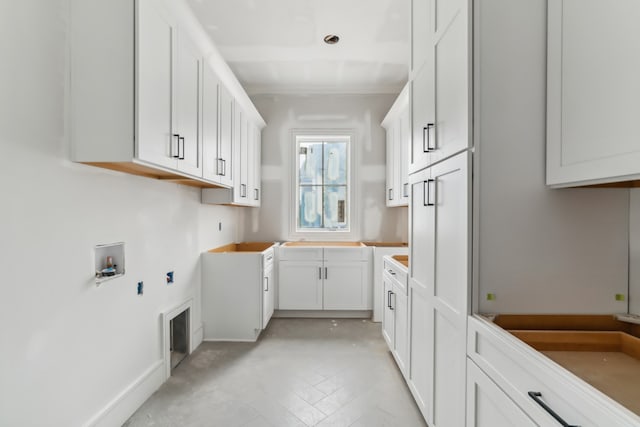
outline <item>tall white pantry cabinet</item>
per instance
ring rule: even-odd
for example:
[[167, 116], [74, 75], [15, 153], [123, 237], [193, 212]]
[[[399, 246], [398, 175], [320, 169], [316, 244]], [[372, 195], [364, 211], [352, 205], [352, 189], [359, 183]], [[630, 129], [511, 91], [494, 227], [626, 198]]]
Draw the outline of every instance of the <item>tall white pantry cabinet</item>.
[[[613, 295], [626, 292], [626, 286], [628, 193], [623, 190], [575, 189], [553, 190], [545, 185], [547, 38], [547, 0], [412, 0], [411, 91], [410, 95], [412, 138], [409, 152], [410, 212], [409, 326], [410, 349], [407, 381], [416, 401], [430, 427], [484, 426], [496, 422], [529, 422], [514, 402], [490, 382], [467, 356], [467, 323], [471, 313], [610, 313], [627, 311]], [[488, 406], [513, 404], [501, 414], [479, 414], [472, 409], [486, 401]], [[483, 395], [466, 390], [482, 384]], [[490, 400], [466, 401], [465, 396]]]

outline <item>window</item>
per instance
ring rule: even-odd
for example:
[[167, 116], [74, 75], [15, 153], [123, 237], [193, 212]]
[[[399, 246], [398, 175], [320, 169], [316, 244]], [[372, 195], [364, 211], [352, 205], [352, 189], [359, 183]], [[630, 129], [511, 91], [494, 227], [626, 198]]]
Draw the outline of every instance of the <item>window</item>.
[[297, 135], [295, 139], [296, 159], [296, 232], [331, 231], [346, 232], [350, 231], [350, 190], [349, 186], [350, 150], [351, 137], [342, 135], [321, 136], [307, 135]]

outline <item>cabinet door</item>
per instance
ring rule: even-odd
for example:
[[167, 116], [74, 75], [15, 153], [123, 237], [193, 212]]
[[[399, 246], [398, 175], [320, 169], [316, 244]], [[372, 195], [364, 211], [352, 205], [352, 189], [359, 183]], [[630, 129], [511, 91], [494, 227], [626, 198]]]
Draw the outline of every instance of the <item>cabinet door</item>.
[[368, 262], [336, 262], [324, 261], [324, 281], [323, 288], [324, 304], [323, 306], [325, 310], [363, 310], [368, 309], [367, 274]]
[[513, 426], [524, 427], [529, 426], [533, 427], [538, 425], [531, 420], [505, 393], [471, 360], [467, 358], [467, 427], [509, 427]]
[[410, 154], [409, 161], [409, 172], [412, 173], [420, 170], [427, 166], [429, 162], [429, 155], [435, 148], [435, 134], [434, 130], [435, 124], [434, 81], [434, 71], [432, 54], [415, 75], [411, 85], [411, 90], [410, 103], [411, 101], [412, 133]]
[[435, 0], [435, 27], [433, 53], [433, 61], [435, 72], [435, 127], [429, 132], [429, 164], [435, 163], [469, 147], [471, 143], [469, 123], [470, 99], [471, 95], [470, 84], [470, 49], [469, 45], [470, 35], [469, 0]]
[[201, 159], [201, 149], [198, 126], [200, 91], [201, 54], [185, 32], [178, 33], [177, 51], [176, 74], [174, 95], [177, 106], [173, 107], [177, 120], [178, 148], [177, 152], [178, 160], [177, 166], [180, 171], [196, 176], [202, 176]]
[[234, 183], [233, 176], [236, 166], [233, 159], [234, 141], [232, 136], [233, 130], [233, 118], [234, 100], [224, 86], [218, 84], [219, 108], [219, 136], [218, 155], [220, 162], [220, 168], [218, 172], [221, 184], [231, 187]]
[[469, 204], [470, 194], [469, 175], [470, 154], [465, 152], [434, 166], [431, 177], [433, 184], [432, 200], [427, 200], [428, 208], [434, 211], [433, 220], [426, 237], [434, 240], [435, 259], [430, 260], [433, 283], [433, 332], [434, 342], [433, 371], [434, 385], [432, 426], [437, 427], [460, 426], [464, 425], [465, 402], [459, 397], [464, 395], [466, 384], [465, 375], [466, 355], [466, 330], [470, 292], [469, 287], [469, 256], [470, 248], [469, 227], [470, 217]]
[[322, 279], [323, 275], [322, 262], [311, 262], [281, 261], [279, 264], [279, 291], [278, 293], [279, 309], [284, 310], [321, 310], [323, 307]]
[[435, 212], [430, 205], [433, 199], [434, 183], [431, 179], [432, 168], [428, 168], [416, 174], [411, 175], [411, 184], [410, 227], [409, 244], [410, 260], [422, 260], [422, 262], [409, 262], [409, 278], [424, 288], [433, 289], [433, 270], [432, 261], [435, 257], [434, 252], [433, 228]]
[[178, 141], [177, 137], [173, 137], [172, 108], [173, 93], [172, 92], [173, 58], [176, 36], [176, 26], [168, 13], [159, 7], [157, 2], [150, 0], [138, 0], [137, 60], [137, 76], [136, 80], [137, 96], [137, 124], [136, 155], [138, 159], [164, 167], [173, 169], [177, 167], [176, 153]]
[[274, 284], [273, 277], [274, 279], [273, 268], [274, 267], [270, 266], [265, 269], [264, 273], [263, 282], [263, 297], [262, 304], [263, 302], [262, 313], [262, 327], [264, 330], [267, 326], [273, 314], [274, 310], [274, 290], [273, 288]]
[[250, 190], [248, 186], [248, 179], [249, 175], [248, 170], [248, 151], [249, 145], [248, 130], [248, 123], [246, 115], [236, 103], [234, 113], [234, 144], [236, 151], [235, 157], [236, 161], [234, 166], [236, 175], [235, 180], [235, 195], [234, 202], [245, 205], [249, 204], [250, 199], [249, 194]]
[[[640, 37], [640, 2], [633, 0], [551, 0], [548, 4], [548, 17], [547, 170], [547, 185], [564, 186], [576, 183], [613, 182], [640, 178], [640, 134], [637, 123], [640, 112], [640, 86], [637, 79], [640, 74], [640, 53], [637, 48]], [[597, 61], [592, 57], [597, 51]]]
[[223, 168], [218, 152], [219, 141], [218, 138], [218, 90], [219, 82], [218, 78], [210, 67], [206, 63], [203, 67], [202, 80], [202, 112], [201, 116], [202, 124], [202, 158], [203, 178], [216, 182], [220, 182], [220, 174]]
[[383, 301], [384, 307], [382, 321], [382, 333], [384, 338], [387, 343], [390, 350], [394, 352], [395, 346], [395, 315], [391, 304], [393, 288], [392, 281], [387, 274], [383, 274]]
[[387, 206], [394, 206], [395, 196], [394, 192], [395, 190], [396, 180], [395, 178], [396, 172], [395, 168], [396, 164], [395, 159], [395, 135], [396, 127], [393, 122], [386, 130], [386, 190], [385, 197]]
[[395, 348], [396, 360], [400, 369], [408, 379], [408, 367], [409, 348], [408, 331], [408, 300], [407, 296], [400, 287], [394, 284], [393, 291], [392, 305], [395, 316]]
[[408, 176], [409, 162], [409, 148], [411, 140], [411, 126], [409, 110], [408, 107], [400, 117], [398, 133], [398, 142], [399, 148], [396, 149], [396, 154], [398, 158], [395, 163], [399, 169], [398, 194], [399, 205], [408, 206], [409, 202], [409, 191], [410, 193]]
[[259, 127], [253, 124], [250, 124], [251, 131], [250, 135], [251, 141], [251, 146], [248, 154], [249, 158], [249, 166], [248, 164], [250, 175], [248, 181], [251, 189], [250, 196], [252, 206], [259, 207], [261, 198], [261, 132]]
[[425, 62], [430, 48], [432, 27], [432, 15], [431, 11], [432, 5], [432, 0], [411, 0], [411, 71], [415, 72], [420, 69]]
[[410, 280], [409, 292], [410, 336], [409, 371], [409, 384], [413, 392], [417, 404], [426, 420], [431, 420], [433, 385], [433, 310], [430, 304], [433, 293], [414, 281]]

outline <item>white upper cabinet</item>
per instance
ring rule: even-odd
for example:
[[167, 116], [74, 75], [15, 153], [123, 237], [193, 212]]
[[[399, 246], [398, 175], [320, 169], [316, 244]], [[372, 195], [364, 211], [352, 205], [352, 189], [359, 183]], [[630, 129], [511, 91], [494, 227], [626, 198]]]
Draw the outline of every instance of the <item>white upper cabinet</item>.
[[386, 166], [386, 205], [391, 207], [396, 206], [408, 206], [409, 199], [408, 168], [408, 164], [409, 160], [408, 153], [410, 141], [409, 90], [409, 85], [407, 85], [400, 94], [387, 114], [381, 125], [386, 129], [386, 151], [387, 155]]
[[224, 168], [219, 156], [219, 146], [220, 142], [219, 133], [219, 107], [218, 92], [219, 82], [218, 78], [211, 68], [205, 64], [203, 67], [202, 78], [202, 106], [201, 110], [202, 136], [202, 165], [204, 178], [213, 181], [220, 181]]
[[218, 84], [219, 108], [219, 129], [218, 133], [219, 137], [218, 155], [220, 163], [218, 172], [220, 176], [221, 183], [229, 187], [233, 186], [236, 170], [233, 157], [233, 151], [234, 143], [232, 135], [234, 102], [233, 98], [224, 85]]
[[174, 114], [176, 118], [175, 132], [178, 136], [177, 157], [177, 169], [190, 175], [202, 177], [202, 151], [199, 128], [200, 96], [200, 80], [202, 57], [196, 46], [191, 41], [186, 32], [180, 32], [178, 36], [177, 45], [176, 78], [174, 82], [174, 95], [175, 99]]
[[560, 187], [635, 180], [640, 179], [640, 132], [637, 125], [640, 112], [640, 51], [637, 44], [640, 39], [640, 2], [633, 0], [550, 0], [548, 4], [548, 72], [547, 123], [547, 185]]
[[178, 161], [176, 157], [179, 143], [178, 136], [174, 137], [174, 126], [172, 122], [173, 100], [172, 81], [177, 26], [166, 11], [160, 8], [151, 0], [140, 0], [138, 4], [137, 63], [138, 71], [137, 86], [137, 137], [136, 141], [137, 157], [144, 161], [176, 170]]
[[[217, 57], [204, 58], [214, 47], [197, 33], [203, 31], [185, 18], [184, 5], [160, 0], [111, 0], [71, 0], [69, 18], [70, 64], [69, 79], [71, 156], [73, 161], [153, 178], [207, 188], [231, 187], [233, 183], [232, 158], [232, 106], [239, 100], [255, 125], [264, 126], [263, 121], [233, 76], [225, 72], [217, 76], [215, 71], [228, 67]], [[235, 89], [231, 93], [226, 92], [222, 83]]]
[[[469, 51], [470, 29], [469, 0], [446, 1], [442, 0], [422, 1], [418, 7], [415, 0], [414, 7], [421, 13], [421, 17], [413, 17], [412, 50], [414, 58], [424, 58], [423, 64], [414, 68], [411, 88], [412, 138], [410, 156], [409, 172], [414, 172], [469, 148], [471, 144], [469, 121], [470, 113], [471, 65]], [[416, 20], [427, 22], [427, 30], [416, 24]]]

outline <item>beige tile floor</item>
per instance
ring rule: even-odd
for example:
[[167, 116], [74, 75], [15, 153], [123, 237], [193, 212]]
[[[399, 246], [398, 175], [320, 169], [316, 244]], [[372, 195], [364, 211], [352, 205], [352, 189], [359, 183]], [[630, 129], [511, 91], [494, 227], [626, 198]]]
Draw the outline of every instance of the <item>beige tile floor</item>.
[[353, 426], [363, 427], [392, 426], [403, 427], [426, 426], [396, 365], [380, 333], [380, 324], [360, 319], [273, 319], [256, 343], [204, 343], [175, 369], [172, 376], [154, 395], [150, 397], [124, 425], [128, 427], [141, 426], [200, 426], [223, 427], [246, 426], [256, 427]]

